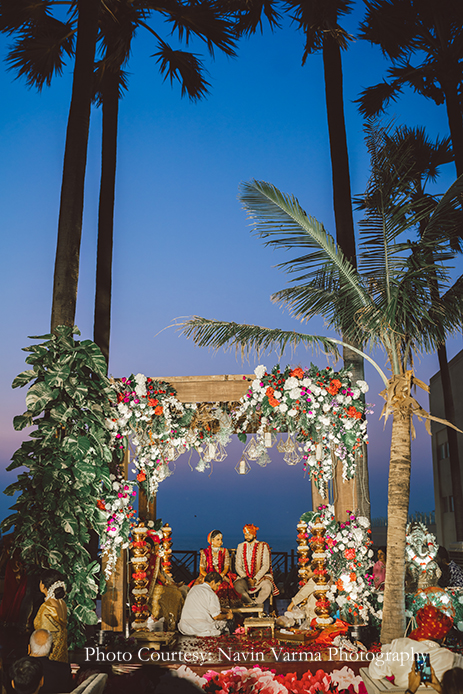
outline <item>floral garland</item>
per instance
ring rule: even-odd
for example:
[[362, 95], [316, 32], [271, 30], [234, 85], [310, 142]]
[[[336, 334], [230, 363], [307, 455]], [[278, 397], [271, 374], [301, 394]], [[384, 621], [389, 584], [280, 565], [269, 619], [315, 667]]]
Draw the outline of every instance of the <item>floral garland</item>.
[[127, 549], [129, 545], [129, 537], [135, 512], [130, 502], [136, 494], [135, 487], [135, 482], [124, 480], [119, 470], [117, 475], [110, 473], [110, 479], [112, 486], [111, 491], [107, 490], [97, 502], [97, 506], [106, 518], [106, 526], [100, 536], [100, 548], [104, 564], [104, 574], [107, 581], [112, 575], [121, 549]]
[[355, 475], [356, 455], [361, 455], [361, 447], [367, 440], [367, 423], [365, 417], [366, 408], [361, 396], [369, 390], [365, 381], [358, 381], [352, 387], [351, 374], [346, 368], [336, 372], [330, 366], [322, 370], [313, 365], [308, 369], [286, 367], [282, 372], [277, 364], [270, 373], [261, 365], [255, 369], [256, 378], [233, 414], [239, 439], [245, 441], [248, 428], [257, 425], [257, 440], [260, 447], [265, 451], [265, 432], [284, 431], [295, 433], [305, 460], [305, 466], [318, 487], [323, 490], [326, 482], [333, 477], [332, 454], [342, 460], [343, 479], [350, 479]]
[[374, 588], [373, 578], [368, 572], [373, 564], [373, 555], [370, 525], [369, 521], [366, 517], [358, 516], [347, 510], [348, 517], [347, 521], [338, 524], [337, 533], [326, 539], [330, 556], [328, 561], [330, 572], [333, 577], [333, 583], [327, 596], [336, 603], [340, 611], [341, 618], [348, 623], [369, 623], [371, 616], [377, 624], [382, 618], [382, 610], [379, 605], [383, 600], [383, 594]]
[[307, 512], [301, 516], [301, 521], [306, 522], [309, 529], [318, 516], [326, 529], [325, 537], [326, 545], [325, 549], [328, 571], [332, 578], [332, 583], [326, 597], [334, 603], [340, 612], [341, 619], [349, 623], [368, 622], [372, 616], [374, 622], [378, 622], [382, 617], [380, 606], [383, 600], [383, 594], [375, 589], [372, 576], [367, 572], [371, 568], [373, 555], [370, 524], [367, 518], [356, 515], [349, 511], [347, 521], [340, 523], [334, 519], [334, 506], [322, 505], [315, 511]]
[[[184, 452], [195, 448], [202, 455], [205, 451], [204, 444], [208, 442], [224, 445], [229, 441], [232, 429], [229, 414], [221, 408], [210, 408], [203, 411], [195, 404], [184, 404], [177, 399], [175, 390], [169, 383], [153, 379], [140, 374], [114, 382], [114, 386], [117, 391], [117, 402], [113, 403], [114, 416], [106, 422], [112, 434], [113, 445], [117, 448], [125, 448], [128, 444], [128, 437], [132, 435], [132, 442], [136, 449], [136, 454], [133, 460], [138, 483], [142, 486], [150, 498], [156, 493], [159, 483], [172, 474], [168, 464]], [[205, 455], [196, 468], [203, 472], [209, 465]]]
[[243, 442], [250, 428], [257, 428], [257, 449], [262, 454], [266, 453], [265, 435], [277, 431], [288, 432], [295, 435], [307, 469], [319, 488], [323, 490], [325, 482], [333, 477], [333, 455], [342, 461], [343, 477], [350, 480], [355, 473], [356, 459], [367, 439], [365, 414], [366, 410], [362, 395], [369, 389], [364, 380], [351, 384], [351, 374], [346, 368], [336, 372], [330, 367], [320, 369], [313, 365], [308, 369], [286, 367], [282, 372], [277, 365], [268, 373], [265, 366], [259, 365], [255, 370], [256, 377], [236, 408], [230, 412], [226, 406], [210, 406], [182, 403], [177, 399], [175, 389], [166, 382], [157, 381], [139, 373], [112, 383], [117, 392], [117, 402], [113, 403], [114, 416], [107, 420], [115, 449], [126, 448], [130, 435], [136, 450], [134, 463], [138, 481], [150, 497], [156, 493], [159, 483], [171, 474], [168, 464], [185, 451], [196, 449], [201, 456], [196, 470], [204, 471], [217, 453], [218, 448], [227, 444], [234, 431]]

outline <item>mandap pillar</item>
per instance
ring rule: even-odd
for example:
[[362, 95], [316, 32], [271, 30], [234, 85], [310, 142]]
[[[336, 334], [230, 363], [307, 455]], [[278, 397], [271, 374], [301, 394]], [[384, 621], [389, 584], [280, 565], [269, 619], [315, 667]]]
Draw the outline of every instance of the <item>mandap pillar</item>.
[[[127, 566], [127, 550], [122, 550], [116, 564], [115, 569], [111, 577], [106, 584], [106, 592], [102, 595], [101, 618], [101, 630], [106, 631], [116, 631], [125, 634], [126, 622], [126, 615], [125, 608], [127, 601], [127, 582], [126, 578]], [[124, 477], [127, 478], [129, 461], [129, 451], [126, 451], [123, 462], [123, 467]]]

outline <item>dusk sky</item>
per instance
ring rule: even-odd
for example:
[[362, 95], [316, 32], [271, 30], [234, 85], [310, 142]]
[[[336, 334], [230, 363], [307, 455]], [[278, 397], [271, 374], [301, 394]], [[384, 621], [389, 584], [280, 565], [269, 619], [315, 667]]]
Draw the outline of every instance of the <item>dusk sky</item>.
[[[240, 41], [236, 60], [217, 55], [214, 63], [205, 55], [212, 90], [208, 99], [196, 104], [180, 98], [180, 86], [163, 83], [152, 55], [156, 49], [149, 34], [138, 31], [128, 69], [130, 89], [121, 102], [116, 204], [110, 373], [117, 378], [139, 372], [152, 376], [250, 373], [259, 362], [271, 368], [277, 360], [275, 353], [243, 365], [232, 353], [212, 353], [196, 347], [169, 327], [176, 317], [193, 315], [327, 334], [321, 319], [302, 326], [268, 300], [272, 293], [284, 287], [288, 278], [273, 266], [285, 259], [283, 251], [270, 251], [252, 234], [237, 197], [239, 183], [254, 178], [271, 182], [283, 191], [297, 196], [304, 209], [334, 234], [331, 177], [321, 55], [310, 55], [302, 68], [303, 36], [286, 20], [282, 29]], [[28, 335], [47, 333], [49, 327], [64, 140], [70, 97], [72, 64], [40, 94], [28, 88], [1, 64], [0, 85], [3, 98], [0, 120], [3, 261], [0, 281], [3, 299], [0, 309], [2, 330], [0, 372], [0, 489], [15, 480], [17, 474], [4, 471], [25, 433], [12, 431], [12, 418], [25, 410], [25, 389], [11, 390], [13, 377], [26, 368], [21, 348], [29, 344]], [[236, 544], [245, 521], [261, 526], [260, 536], [279, 545], [293, 540], [298, 517], [311, 507], [310, 484], [300, 465], [288, 468], [279, 453], [265, 470], [252, 463], [252, 471], [242, 478], [233, 470], [243, 446], [235, 440], [225, 461], [215, 465], [211, 475], [190, 471], [187, 453], [177, 461], [175, 473], [159, 487], [158, 514], [173, 527], [174, 544], [178, 549], [215, 528], [223, 529], [226, 544]], [[363, 123], [354, 101], [362, 89], [383, 79], [386, 65], [379, 50], [362, 41], [354, 41], [343, 55], [345, 108], [353, 195], [362, 193], [369, 173], [368, 155], [363, 140]], [[84, 339], [92, 338], [100, 153], [101, 111], [92, 110], [76, 323]], [[369, 421], [370, 486], [373, 518], [386, 515], [390, 422], [383, 431], [380, 378], [367, 366], [368, 401], [376, 404]], [[449, 135], [445, 108], [408, 91], [388, 112], [400, 124], [425, 126], [431, 138]], [[434, 509], [430, 439], [422, 424], [416, 423], [417, 439], [413, 446], [411, 511]], [[282, 363], [326, 366], [326, 358], [301, 349], [285, 355]], [[416, 375], [426, 382], [439, 369], [434, 354], [416, 361]], [[445, 166], [433, 190], [444, 192], [455, 178], [454, 164]], [[341, 21], [355, 35], [364, 5], [358, 1], [355, 12]], [[462, 348], [461, 336], [448, 344], [449, 358]], [[1, 495], [0, 518], [6, 516], [10, 498]], [[11, 38], [0, 38], [0, 55], [4, 57]], [[199, 40], [191, 46], [196, 53], [206, 53]], [[381, 367], [386, 360], [377, 354]]]

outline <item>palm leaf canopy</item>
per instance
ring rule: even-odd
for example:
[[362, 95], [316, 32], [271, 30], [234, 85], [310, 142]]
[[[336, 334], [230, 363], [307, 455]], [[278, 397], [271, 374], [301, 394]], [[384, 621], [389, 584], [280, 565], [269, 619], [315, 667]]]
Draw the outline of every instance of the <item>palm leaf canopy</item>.
[[[443, 263], [453, 256], [444, 232], [436, 233], [457, 211], [463, 190], [463, 176], [443, 197], [431, 217], [419, 244], [398, 237], [411, 226], [406, 215], [400, 214], [393, 204], [387, 212], [402, 219], [402, 226], [394, 221], [382, 231], [375, 227], [367, 236], [368, 249], [364, 250], [363, 271], [355, 269], [320, 223], [306, 214], [294, 196], [286, 195], [269, 183], [254, 181], [242, 184], [241, 198], [256, 233], [269, 245], [289, 251], [302, 250], [302, 254], [278, 266], [297, 276], [290, 281], [298, 285], [276, 293], [272, 298], [289, 309], [296, 318], [304, 321], [321, 314], [328, 326], [343, 333], [343, 339], [371, 346], [378, 345], [385, 349], [391, 362], [399, 353], [408, 355], [411, 349], [420, 352], [436, 348], [448, 334], [456, 332], [463, 325], [462, 293], [450, 289], [443, 299], [433, 296], [433, 277], [444, 290], [449, 283], [448, 270]], [[333, 352], [338, 340], [291, 331], [194, 317], [181, 323], [182, 332], [202, 347], [234, 347], [244, 355], [253, 350], [261, 352], [273, 347], [282, 352], [286, 346], [303, 344]]]

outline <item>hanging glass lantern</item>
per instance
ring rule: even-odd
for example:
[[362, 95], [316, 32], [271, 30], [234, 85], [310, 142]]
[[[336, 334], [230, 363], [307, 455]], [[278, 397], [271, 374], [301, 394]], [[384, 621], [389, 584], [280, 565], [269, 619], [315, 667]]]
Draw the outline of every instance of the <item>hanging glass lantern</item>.
[[264, 467], [271, 462], [271, 459], [267, 452], [266, 453], [265, 449], [256, 461], [259, 466]]
[[274, 433], [270, 432], [265, 432], [264, 435], [264, 443], [265, 447], [270, 448], [272, 448], [276, 442], [276, 437]]
[[257, 460], [261, 452], [261, 448], [256, 441], [255, 437], [252, 437], [248, 444], [246, 446], [243, 453], [249, 460]]
[[239, 475], [246, 475], [251, 469], [251, 468], [245, 457], [243, 455], [235, 467], [235, 469]]
[[218, 442], [216, 446], [216, 453], [214, 459], [214, 460], [218, 462], [222, 462], [228, 455], [223, 445], [219, 442]]

